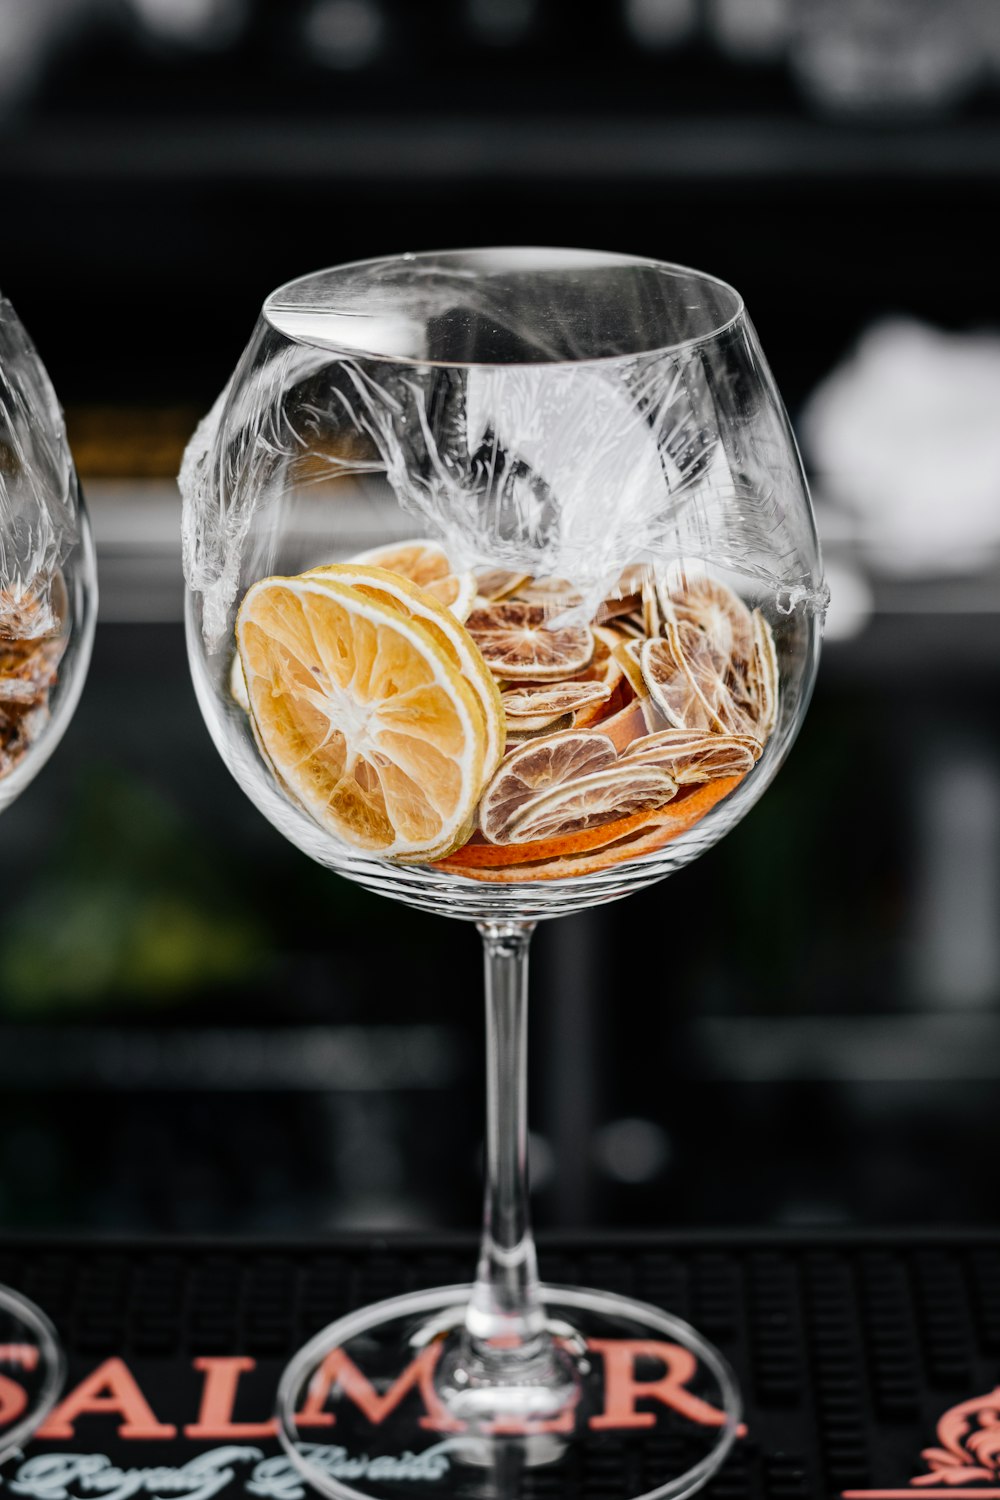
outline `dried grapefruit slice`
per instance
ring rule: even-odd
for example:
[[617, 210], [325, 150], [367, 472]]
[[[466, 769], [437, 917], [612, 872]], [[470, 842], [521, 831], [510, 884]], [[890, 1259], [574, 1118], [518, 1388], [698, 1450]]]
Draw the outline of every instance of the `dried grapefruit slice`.
[[573, 625], [546, 629], [546, 619], [551, 618], [553, 612], [544, 605], [511, 600], [504, 600], [474, 610], [464, 623], [490, 668], [498, 677], [509, 680], [554, 681], [574, 676], [588, 666], [594, 651], [594, 639], [589, 627]]
[[601, 771], [577, 779], [528, 800], [510, 822], [508, 840], [513, 845], [547, 838], [565, 837], [666, 805], [677, 793], [678, 783], [669, 772], [656, 765], [623, 765], [619, 763]]
[[750, 771], [763, 751], [760, 742], [749, 736], [728, 735], [673, 728], [648, 735], [633, 742], [622, 752], [624, 761], [662, 766], [682, 785], [704, 782], [723, 776], [743, 775]]
[[375, 548], [354, 557], [351, 562], [376, 566], [398, 574], [430, 593], [459, 619], [464, 620], [472, 607], [477, 592], [476, 577], [471, 571], [456, 573], [443, 547], [428, 539], [416, 539]]
[[354, 847], [401, 859], [434, 859], [465, 840], [483, 779], [487, 732], [481, 705], [444, 647], [418, 620], [331, 578], [302, 577], [261, 579], [246, 592], [237, 620], [236, 633], [254, 724], [274, 770], [319, 824]]
[[509, 843], [512, 823], [524, 805], [541, 794], [583, 777], [612, 767], [618, 759], [614, 743], [599, 731], [570, 730], [531, 740], [519, 746], [506, 757], [483, 795], [479, 812], [480, 826], [486, 838], [493, 843]]
[[427, 590], [384, 568], [355, 563], [317, 567], [304, 576], [331, 580], [357, 589], [366, 596], [383, 602], [418, 620], [444, 649], [469, 683], [480, 702], [486, 719], [487, 743], [484, 777], [491, 775], [501, 759], [504, 751], [504, 715], [498, 687], [481, 654], [462, 623]]

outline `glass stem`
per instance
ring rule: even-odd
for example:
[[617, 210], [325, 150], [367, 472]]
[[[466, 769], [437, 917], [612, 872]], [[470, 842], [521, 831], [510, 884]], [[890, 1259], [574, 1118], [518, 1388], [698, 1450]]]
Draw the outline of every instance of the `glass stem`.
[[529, 1214], [527, 1146], [527, 995], [529, 946], [535, 923], [480, 923], [484, 949], [487, 1047], [487, 1100], [484, 1223], [478, 1267], [466, 1318], [467, 1347], [481, 1361], [518, 1363], [537, 1354], [548, 1344]]

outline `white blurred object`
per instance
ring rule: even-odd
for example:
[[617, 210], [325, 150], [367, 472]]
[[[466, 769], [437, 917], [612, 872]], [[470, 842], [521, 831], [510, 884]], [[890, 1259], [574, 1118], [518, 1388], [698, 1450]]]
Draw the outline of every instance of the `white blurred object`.
[[721, 48], [739, 61], [752, 62], [770, 61], [783, 55], [793, 29], [795, 0], [706, 0], [706, 19], [710, 33]]
[[827, 553], [824, 560], [824, 570], [830, 594], [824, 625], [824, 637], [827, 642], [851, 639], [861, 634], [870, 622], [874, 612], [874, 593], [868, 580], [858, 568], [845, 561], [831, 559]]
[[801, 434], [807, 459], [826, 493], [856, 516], [861, 541], [870, 556], [886, 569], [904, 576], [980, 569], [1000, 542], [1000, 335], [950, 335], [915, 321], [898, 319], [878, 322], [862, 338], [854, 354], [817, 388], [802, 413]]
[[822, 107], [847, 113], [890, 115], [937, 112], [965, 96], [980, 81], [985, 63], [980, 37], [985, 35], [987, 17], [997, 0], [831, 0], [799, 0], [790, 59], [806, 95]]
[[229, 46], [241, 32], [246, 19], [246, 0], [129, 0], [132, 10], [143, 29], [156, 40], [184, 46], [212, 49]]
[[332, 68], [347, 71], [363, 68], [375, 59], [383, 46], [385, 27], [382, 12], [375, 0], [318, 0], [306, 14], [303, 24], [303, 38], [311, 58]]
[[646, 1119], [629, 1117], [610, 1122], [598, 1132], [594, 1147], [595, 1158], [605, 1174], [620, 1182], [636, 1185], [652, 1180], [668, 1166], [672, 1153], [671, 1141], [665, 1130], [659, 1124]]
[[92, 8], [90, 0], [16, 0], [0, 0], [0, 116], [8, 108], [30, 95], [47, 60], [60, 41], [77, 23], [86, 20]]
[[631, 35], [641, 46], [659, 50], [676, 46], [686, 41], [694, 32], [697, 20], [696, 0], [625, 0], [625, 20]]

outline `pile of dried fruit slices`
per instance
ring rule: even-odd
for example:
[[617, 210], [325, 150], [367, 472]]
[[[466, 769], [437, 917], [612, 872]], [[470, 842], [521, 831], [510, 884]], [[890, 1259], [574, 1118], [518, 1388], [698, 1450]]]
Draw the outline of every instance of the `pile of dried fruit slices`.
[[[7, 597], [0, 598], [0, 619], [9, 623], [0, 626], [0, 778], [9, 774], [28, 752], [48, 722], [50, 695], [57, 681], [59, 664], [66, 646], [64, 634], [32, 634], [37, 612], [31, 608], [31, 595], [18, 596], [17, 606]], [[57, 602], [62, 599], [62, 590], [56, 590]]]
[[570, 583], [502, 570], [457, 571], [437, 544], [417, 539], [288, 578], [265, 578], [248, 590], [239, 613], [232, 692], [250, 713], [258, 745], [279, 781], [319, 823], [354, 847], [484, 881], [510, 882], [585, 874], [652, 851], [697, 822], [753, 768], [776, 721], [779, 671], [766, 619], [705, 571], [677, 566], [662, 579], [646, 565], [629, 568], [590, 624], [577, 624], [571, 611], [582, 601]]

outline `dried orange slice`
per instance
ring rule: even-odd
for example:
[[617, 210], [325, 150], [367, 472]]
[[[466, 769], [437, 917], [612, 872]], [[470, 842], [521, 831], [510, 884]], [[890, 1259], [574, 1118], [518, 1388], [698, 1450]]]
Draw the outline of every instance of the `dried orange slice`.
[[589, 627], [573, 625], [546, 629], [546, 620], [552, 617], [552, 611], [544, 605], [511, 600], [504, 600], [474, 610], [465, 621], [466, 627], [491, 670], [499, 677], [509, 680], [555, 681], [574, 676], [588, 666], [594, 651], [594, 639]]
[[330, 579], [357, 589], [366, 596], [383, 602], [420, 622], [440, 644], [469, 683], [480, 702], [486, 719], [487, 745], [484, 778], [492, 774], [502, 757], [505, 743], [503, 710], [498, 687], [481, 654], [462, 623], [427, 590], [384, 568], [355, 563], [317, 567], [304, 576]]
[[623, 761], [657, 765], [665, 769], [682, 785], [704, 782], [724, 776], [743, 775], [752, 769], [763, 748], [759, 741], [749, 736], [728, 735], [673, 728], [648, 735], [632, 742], [622, 753]]
[[477, 592], [476, 577], [471, 571], [456, 573], [445, 551], [436, 543], [427, 539], [415, 539], [373, 549], [353, 557], [352, 562], [376, 566], [398, 574], [430, 593], [459, 619], [464, 620], [472, 607]]
[[[544, 841], [508, 847], [520, 857], [520, 862], [486, 863], [486, 846], [470, 844], [442, 860], [439, 868], [481, 882], [512, 884], [525, 882], [568, 879], [599, 872], [625, 862], [631, 862], [656, 851], [697, 824], [740, 783], [740, 776], [711, 781], [675, 798], [666, 807], [617, 822], [578, 836], [579, 849], [553, 857], [554, 843]], [[583, 841], [598, 837], [602, 840], [597, 847]], [[508, 850], [496, 850], [493, 854], [506, 854]]]
[[677, 793], [678, 783], [665, 769], [656, 765], [624, 765], [620, 763], [606, 769], [577, 779], [528, 800], [510, 822], [508, 840], [513, 845], [547, 838], [565, 837], [666, 805]]
[[572, 729], [528, 741], [508, 754], [483, 795], [479, 811], [480, 826], [485, 837], [493, 843], [510, 843], [511, 826], [524, 805], [541, 794], [583, 777], [613, 767], [618, 759], [614, 743], [599, 731], [578, 731]]
[[320, 825], [354, 847], [401, 859], [436, 858], [466, 839], [483, 780], [488, 735], [481, 705], [443, 645], [416, 618], [330, 578], [303, 577], [261, 579], [246, 592], [237, 620], [236, 633], [254, 724], [269, 761], [296, 798]]
[[515, 592], [519, 587], [531, 582], [531, 575], [498, 568], [476, 570], [475, 577], [478, 597], [484, 601], [491, 602], [504, 598]]
[[669, 592], [660, 585], [659, 600], [663, 618], [679, 626], [687, 624], [697, 627], [708, 638], [720, 667], [749, 660], [753, 649], [753, 631], [751, 614], [744, 602], [729, 588], [706, 573], [682, 564], [672, 572]]

